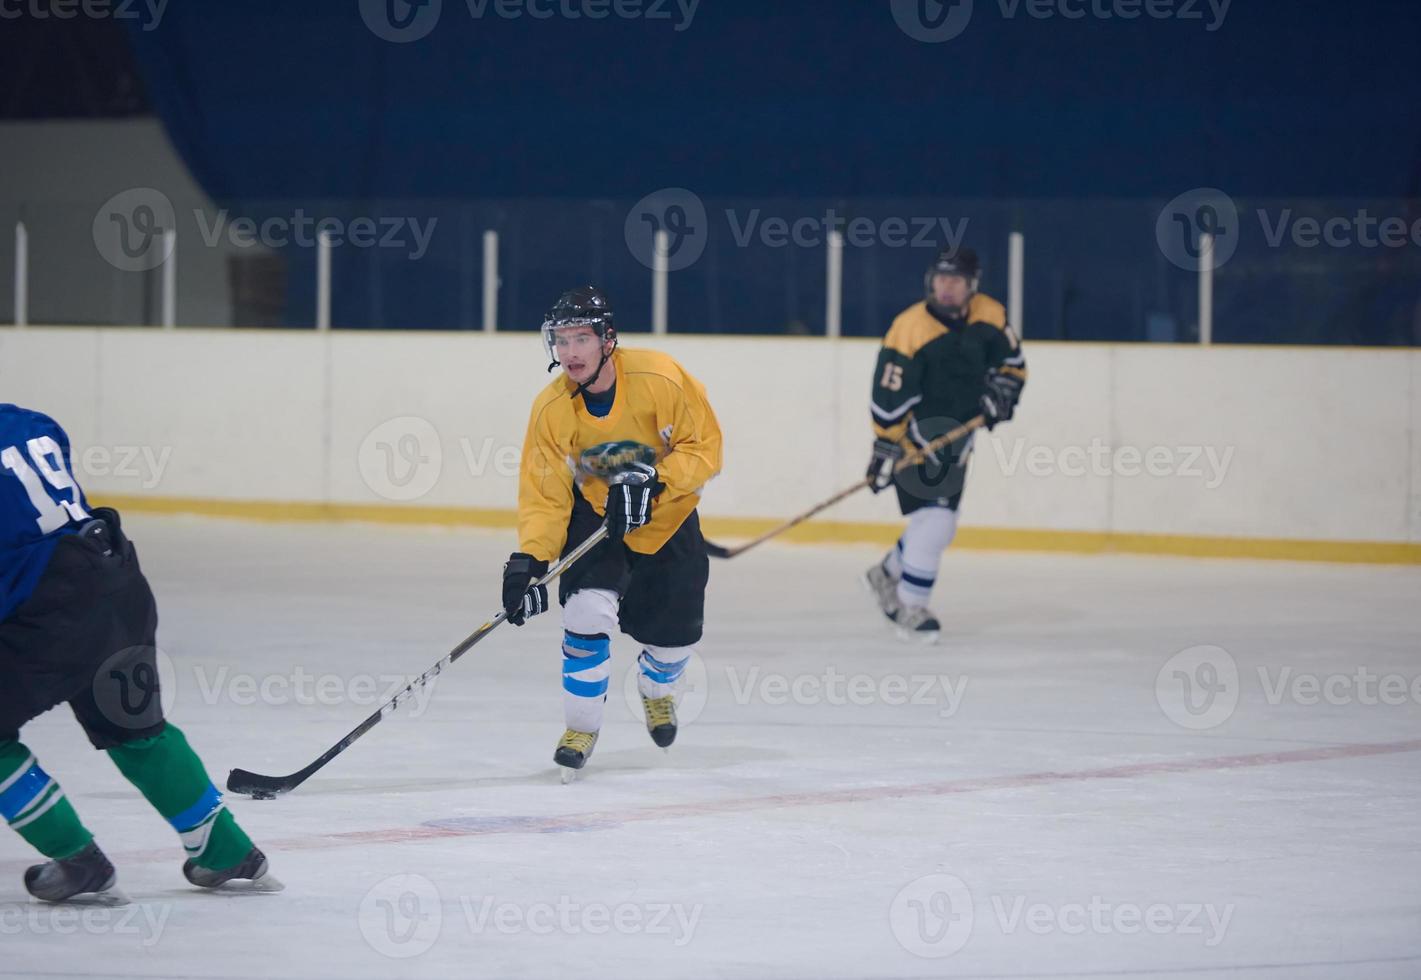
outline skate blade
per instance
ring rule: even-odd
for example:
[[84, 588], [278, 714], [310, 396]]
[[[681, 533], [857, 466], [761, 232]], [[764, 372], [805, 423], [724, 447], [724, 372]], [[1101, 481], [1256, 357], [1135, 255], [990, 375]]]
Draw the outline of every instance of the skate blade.
[[562, 767], [560, 775], [561, 785], [567, 785], [572, 783], [577, 779], [579, 770], [574, 769], [567, 767]]
[[285, 884], [269, 872], [256, 879], [233, 879], [213, 888], [200, 888], [200, 892], [231, 896], [278, 893], [285, 889]]
[[254, 893], [277, 893], [285, 890], [286, 885], [269, 872], [256, 879], [243, 882], [229, 882], [228, 885], [238, 885], [237, 890]]
[[32, 898], [33, 904], [82, 907], [105, 907], [109, 908], [126, 906], [132, 904], [132, 900], [127, 894], [117, 887], [113, 887], [99, 891], [80, 894], [64, 900], [53, 902], [36, 898]]
[[937, 645], [940, 637], [940, 632], [926, 632], [910, 631], [896, 628], [895, 632], [898, 638], [904, 643], [928, 646]]

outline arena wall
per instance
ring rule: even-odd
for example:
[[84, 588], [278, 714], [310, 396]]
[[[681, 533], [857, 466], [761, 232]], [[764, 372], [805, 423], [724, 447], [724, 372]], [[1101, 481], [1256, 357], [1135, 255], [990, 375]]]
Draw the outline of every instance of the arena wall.
[[[344, 519], [512, 526], [518, 456], [530, 402], [548, 378], [539, 338], [532, 334], [241, 331], [47, 327], [0, 331], [0, 398], [47, 411], [65, 424], [75, 443], [75, 466], [90, 495], [136, 509], [281, 519]], [[976, 439], [959, 540], [963, 546], [1421, 563], [1421, 351], [1264, 347], [1027, 343], [1031, 379], [1016, 420]], [[760, 532], [861, 477], [869, 440], [866, 403], [876, 344], [855, 339], [670, 337], [655, 340], [705, 382], [726, 434], [726, 470], [707, 490], [702, 507], [710, 531], [728, 537]], [[795, 533], [800, 540], [889, 541], [898, 516], [890, 496], [863, 493]]]

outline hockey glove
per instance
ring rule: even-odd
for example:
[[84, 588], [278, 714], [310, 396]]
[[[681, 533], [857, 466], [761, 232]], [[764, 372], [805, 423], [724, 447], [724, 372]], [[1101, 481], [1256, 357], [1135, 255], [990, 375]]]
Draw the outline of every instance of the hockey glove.
[[665, 488], [653, 467], [647, 464], [640, 463], [614, 477], [610, 485], [606, 509], [608, 536], [612, 541], [620, 540], [628, 533], [650, 522], [652, 515], [653, 500]]
[[548, 571], [548, 563], [524, 553], [513, 553], [505, 564], [503, 573], [502, 600], [508, 623], [521, 627], [528, 619], [545, 611], [548, 607], [548, 592], [546, 586], [533, 584]]
[[904, 457], [904, 451], [901, 445], [891, 440], [880, 438], [874, 441], [871, 459], [866, 472], [866, 477], [871, 480], [870, 489], [876, 494], [893, 484], [895, 466]]
[[1002, 373], [994, 369], [987, 373], [980, 404], [986, 427], [990, 430], [998, 423], [1012, 419], [1023, 385], [1022, 380], [1014, 376]]

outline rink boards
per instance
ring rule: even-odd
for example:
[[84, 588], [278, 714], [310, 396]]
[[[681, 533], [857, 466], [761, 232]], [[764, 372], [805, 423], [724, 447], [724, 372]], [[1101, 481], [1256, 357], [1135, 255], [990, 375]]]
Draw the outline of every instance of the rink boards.
[[[977, 439], [959, 544], [981, 547], [1421, 563], [1421, 352], [1397, 350], [1036, 343], [1026, 346], [1032, 376], [1015, 421]], [[52, 413], [72, 434], [80, 480], [95, 495], [135, 509], [282, 518], [343, 519], [506, 526], [513, 524], [519, 453], [530, 403], [549, 375], [538, 335], [53, 328], [0, 331], [0, 397]], [[627, 334], [623, 343], [666, 349], [706, 384], [726, 436], [726, 471], [708, 487], [702, 509], [713, 534], [754, 534], [861, 478], [868, 437], [867, 398], [876, 342], [809, 338], [643, 337]], [[898, 516], [892, 499], [862, 494], [796, 533], [802, 541], [891, 541]]]

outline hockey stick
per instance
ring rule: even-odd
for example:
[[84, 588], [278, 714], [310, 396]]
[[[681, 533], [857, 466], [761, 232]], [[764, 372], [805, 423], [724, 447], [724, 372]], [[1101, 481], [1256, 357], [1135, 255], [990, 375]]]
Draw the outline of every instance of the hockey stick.
[[[728, 548], [706, 540], [706, 549], [710, 556], [723, 559], [733, 558], [791, 529], [872, 484], [872, 477], [866, 477], [801, 514], [748, 542]], [[895, 474], [911, 467], [921, 464], [926, 456], [958, 441], [985, 424], [984, 416], [978, 416], [920, 448], [909, 452], [894, 467]]]
[[[308, 766], [295, 773], [281, 777], [262, 775], [238, 768], [230, 771], [227, 788], [230, 792], [250, 796], [256, 799], [271, 799], [294, 790], [346, 749], [412, 696], [417, 689], [422, 688], [505, 621], [508, 613], [501, 610], [496, 616], [464, 640], [447, 655], [383, 705], [358, 726]], [[607, 528], [605, 524], [551, 568], [536, 584], [543, 585], [551, 583], [607, 536]]]

